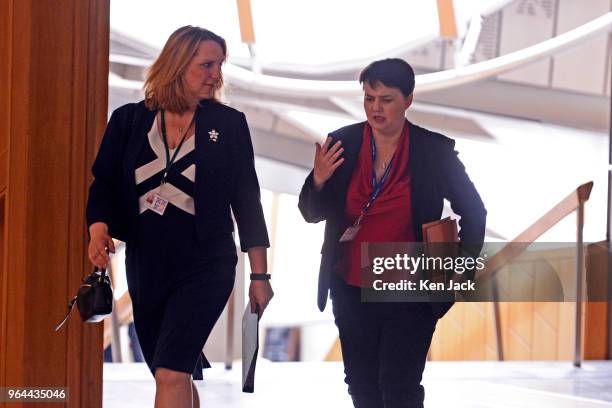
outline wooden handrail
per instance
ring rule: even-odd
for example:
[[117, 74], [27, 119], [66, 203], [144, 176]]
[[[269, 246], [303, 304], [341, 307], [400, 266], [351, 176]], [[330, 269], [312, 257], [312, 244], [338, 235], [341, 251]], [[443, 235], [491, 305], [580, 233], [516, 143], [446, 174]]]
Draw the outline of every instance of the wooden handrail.
[[493, 275], [508, 263], [524, 252], [526, 248], [538, 238], [554, 226], [565, 217], [577, 209], [580, 205], [588, 200], [594, 183], [592, 181], [579, 186], [566, 197], [524, 231], [515, 238], [509, 242], [498, 252], [486, 262], [484, 270], [479, 274], [479, 278], [486, 275]]
[[[525, 251], [528, 246], [572, 212], [578, 210], [577, 265], [576, 271], [577, 291], [575, 333], [575, 349], [574, 366], [580, 367], [581, 358], [581, 304], [580, 300], [582, 277], [582, 236], [584, 203], [589, 199], [593, 185], [592, 181], [581, 185], [577, 188], [524, 231], [506, 245], [486, 262], [484, 270], [478, 274], [477, 279], [492, 278], [502, 268]], [[500, 321], [501, 317], [499, 307], [497, 282], [492, 280], [494, 322], [498, 361], [503, 361], [503, 345]]]

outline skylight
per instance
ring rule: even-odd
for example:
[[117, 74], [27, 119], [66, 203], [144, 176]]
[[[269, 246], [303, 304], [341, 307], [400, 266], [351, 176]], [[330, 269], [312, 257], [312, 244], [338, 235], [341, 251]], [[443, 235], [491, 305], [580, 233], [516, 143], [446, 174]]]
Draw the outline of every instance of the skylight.
[[[403, 1], [391, 0], [320, 0], [298, 1], [274, 0], [252, 0], [252, 6], [258, 56], [262, 62], [313, 65], [328, 64], [375, 55], [394, 49], [409, 42], [435, 39], [439, 33], [436, 0]], [[177, 28], [184, 25], [198, 25], [214, 31], [228, 40], [230, 57], [249, 57], [248, 49], [240, 40], [239, 25], [236, 0], [176, 0], [170, 8], [165, 0], [141, 0], [123, 1], [113, 0], [111, 4], [111, 28], [158, 48], [162, 47], [168, 36]]]

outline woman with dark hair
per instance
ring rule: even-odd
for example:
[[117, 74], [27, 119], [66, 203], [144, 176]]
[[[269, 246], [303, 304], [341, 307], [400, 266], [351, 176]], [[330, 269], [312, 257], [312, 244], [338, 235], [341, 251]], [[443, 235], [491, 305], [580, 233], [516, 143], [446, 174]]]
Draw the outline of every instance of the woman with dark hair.
[[478, 252], [484, 238], [486, 211], [481, 199], [454, 150], [454, 140], [415, 125], [406, 119], [405, 112], [411, 106], [415, 82], [414, 73], [409, 64], [400, 59], [387, 59], [373, 62], [361, 72], [359, 79], [364, 91], [363, 103], [367, 121], [347, 126], [332, 132], [321, 147], [317, 142], [313, 170], [304, 183], [299, 200], [300, 211], [307, 222], [326, 221], [319, 280], [318, 306], [323, 311], [330, 287], [335, 321], [338, 328], [347, 383], [355, 408], [378, 408], [423, 407], [424, 393], [421, 381], [427, 354], [437, 321], [453, 303], [394, 302], [361, 302], [361, 288], [367, 287], [361, 276], [361, 242], [422, 242], [422, 224], [441, 219], [444, 198], [449, 201], [454, 212], [460, 216], [460, 239]]
[[199, 407], [199, 398], [191, 379], [201, 377], [201, 366], [209, 366], [202, 353], [203, 347], [233, 288], [237, 258], [233, 234], [232, 211], [238, 226], [242, 252], [248, 252], [252, 272], [249, 293], [251, 308], [262, 313], [273, 295], [267, 272], [266, 249], [269, 245], [262, 208], [250, 134], [244, 114], [217, 101], [216, 94], [222, 86], [222, 65], [228, 53], [225, 40], [212, 32], [198, 27], [186, 26], [175, 31], [169, 38], [159, 56], [147, 72], [144, 88], [146, 100], [125, 105], [114, 111], [108, 124], [92, 171], [94, 178], [89, 191], [87, 218], [90, 236], [88, 255], [92, 263], [103, 269], [109, 262], [108, 252], [115, 252], [112, 237], [126, 242], [126, 271], [136, 330], [144, 357], [156, 381], [155, 407]]

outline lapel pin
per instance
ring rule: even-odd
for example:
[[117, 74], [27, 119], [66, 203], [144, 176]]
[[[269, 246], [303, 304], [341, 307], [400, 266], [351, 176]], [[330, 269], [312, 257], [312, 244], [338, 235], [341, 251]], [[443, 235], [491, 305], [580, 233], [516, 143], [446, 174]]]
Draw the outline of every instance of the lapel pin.
[[212, 130], [208, 132], [209, 136], [209, 141], [216, 142], [218, 142], [217, 141], [219, 134], [214, 128], [213, 130]]

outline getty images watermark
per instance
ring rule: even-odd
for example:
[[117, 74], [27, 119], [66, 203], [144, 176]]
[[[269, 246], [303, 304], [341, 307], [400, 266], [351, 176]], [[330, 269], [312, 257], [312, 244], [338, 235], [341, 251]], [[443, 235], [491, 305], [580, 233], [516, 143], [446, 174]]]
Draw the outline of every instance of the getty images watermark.
[[386, 302], [455, 301], [502, 301], [506, 302], [521, 301], [542, 301], [546, 302], [575, 301], [578, 297], [576, 290], [577, 255], [583, 253], [584, 272], [582, 300], [595, 301], [608, 301], [612, 292], [612, 278], [610, 250], [600, 244], [583, 244], [582, 251], [578, 251], [577, 243], [521, 243], [485, 242], [484, 244], [454, 243], [363, 243], [361, 249], [361, 275], [362, 301]]
[[427, 256], [423, 254], [417, 257], [411, 256], [406, 253], [398, 254], [392, 257], [373, 257], [372, 262], [372, 273], [379, 276], [389, 271], [397, 271], [415, 275], [421, 270], [430, 271], [440, 271], [443, 275], [451, 273], [458, 275], [454, 280], [452, 278], [443, 282], [422, 278], [415, 280], [404, 279], [388, 282], [383, 279], [375, 279], [372, 284], [373, 290], [407, 290], [411, 291], [420, 290], [452, 291], [463, 290], [475, 290], [475, 282], [470, 279], [460, 279], [466, 271], [482, 271], [485, 267], [485, 257], [455, 256]]

